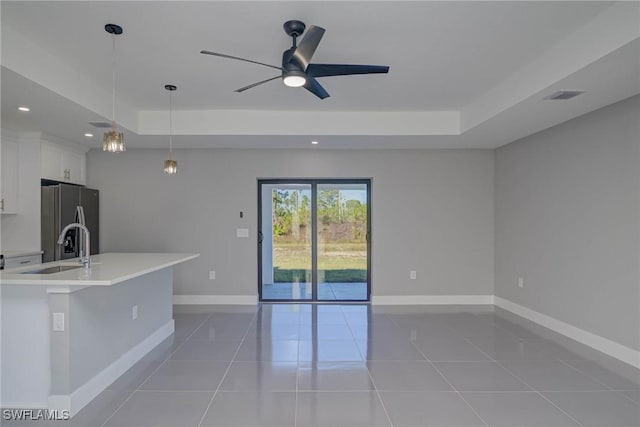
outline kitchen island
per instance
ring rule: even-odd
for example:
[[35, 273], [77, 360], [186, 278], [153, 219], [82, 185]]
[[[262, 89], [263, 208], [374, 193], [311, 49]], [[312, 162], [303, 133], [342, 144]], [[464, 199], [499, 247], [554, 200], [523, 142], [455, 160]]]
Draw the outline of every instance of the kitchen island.
[[172, 334], [174, 330], [172, 307], [173, 283], [173, 266], [197, 258], [198, 254], [148, 253], [106, 253], [91, 256], [91, 268], [87, 269], [78, 264], [78, 260], [66, 260], [8, 270], [0, 272], [0, 287], [2, 307], [2, 407], [27, 408], [44, 408], [52, 410], [68, 410], [72, 416], [157, 345]]

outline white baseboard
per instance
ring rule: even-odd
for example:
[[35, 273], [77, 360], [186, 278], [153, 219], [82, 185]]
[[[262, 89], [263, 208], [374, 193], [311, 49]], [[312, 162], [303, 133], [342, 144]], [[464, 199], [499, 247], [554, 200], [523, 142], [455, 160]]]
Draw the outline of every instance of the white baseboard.
[[173, 305], [256, 305], [258, 302], [258, 295], [173, 295]]
[[638, 351], [603, 337], [584, 330], [549, 316], [523, 306], [506, 299], [495, 296], [494, 298], [496, 306], [529, 320], [599, 351], [635, 367], [640, 369], [640, 351]]
[[385, 296], [374, 296], [372, 298], [372, 305], [491, 305], [494, 301], [493, 295], [407, 295]]
[[72, 417], [125, 372], [154, 348], [172, 334], [175, 329], [174, 320], [170, 320], [137, 345], [128, 351], [102, 371], [78, 388], [69, 395], [53, 395], [49, 396], [48, 409], [53, 410], [69, 410]]

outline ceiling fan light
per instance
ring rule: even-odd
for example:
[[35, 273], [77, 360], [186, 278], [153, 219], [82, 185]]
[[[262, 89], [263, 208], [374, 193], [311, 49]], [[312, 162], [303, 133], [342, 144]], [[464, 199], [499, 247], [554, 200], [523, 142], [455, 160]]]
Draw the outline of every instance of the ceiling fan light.
[[284, 74], [283, 79], [284, 84], [289, 87], [303, 87], [306, 83], [306, 77], [304, 73], [300, 71], [289, 71]]

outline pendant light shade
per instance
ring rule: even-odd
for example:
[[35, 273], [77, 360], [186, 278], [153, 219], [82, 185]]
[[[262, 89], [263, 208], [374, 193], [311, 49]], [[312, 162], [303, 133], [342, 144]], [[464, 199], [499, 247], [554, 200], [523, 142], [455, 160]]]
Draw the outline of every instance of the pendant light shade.
[[177, 163], [175, 160], [171, 159], [167, 159], [164, 163], [164, 173], [169, 174], [176, 174], [177, 172]]
[[169, 92], [169, 146], [170, 150], [169, 153], [169, 157], [164, 163], [164, 173], [171, 175], [177, 174], [177, 161], [173, 160], [172, 145], [172, 93], [178, 89], [175, 85], [165, 85], [165, 89]]
[[123, 33], [122, 27], [114, 24], [108, 24], [104, 26], [106, 32], [112, 35], [113, 46], [112, 57], [112, 129], [104, 133], [103, 140], [103, 151], [114, 153], [118, 153], [126, 151], [124, 136], [123, 132], [118, 132], [115, 119], [116, 94], [115, 75], [115, 36]]
[[108, 152], [117, 153], [126, 151], [126, 148], [124, 140], [124, 134], [121, 132], [117, 132], [113, 124], [112, 130], [105, 132], [103, 138], [103, 150]]

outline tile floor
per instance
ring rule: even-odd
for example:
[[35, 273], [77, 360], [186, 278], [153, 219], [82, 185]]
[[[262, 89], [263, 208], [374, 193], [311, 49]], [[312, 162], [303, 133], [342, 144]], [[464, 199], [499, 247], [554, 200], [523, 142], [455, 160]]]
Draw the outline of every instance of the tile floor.
[[69, 422], [12, 422], [9, 426], [192, 426], [395, 426], [561, 426], [640, 427], [640, 380], [637, 370], [509, 314], [486, 307], [372, 307], [365, 305], [263, 305], [259, 307], [175, 307], [176, 333], [129, 370]]

